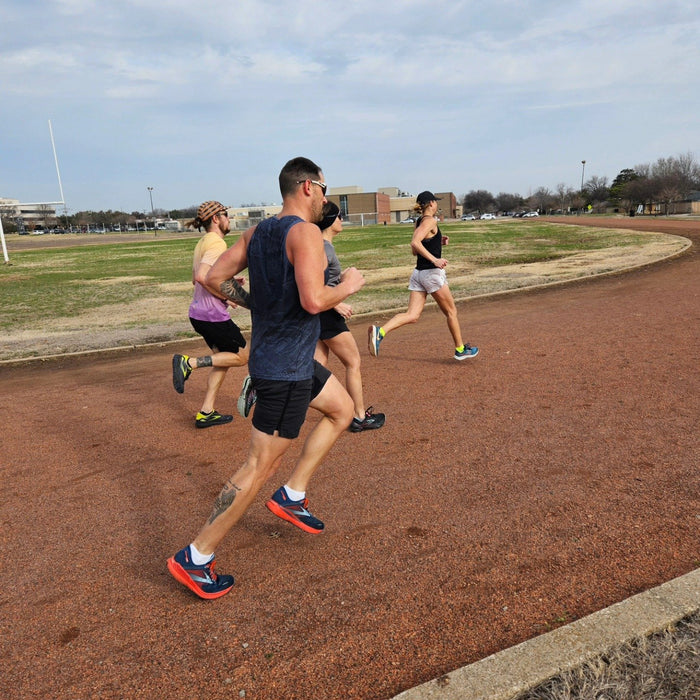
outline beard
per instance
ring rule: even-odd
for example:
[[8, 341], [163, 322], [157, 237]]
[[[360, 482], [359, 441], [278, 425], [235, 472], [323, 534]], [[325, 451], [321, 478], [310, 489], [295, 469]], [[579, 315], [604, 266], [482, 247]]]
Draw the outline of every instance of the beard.
[[323, 202], [315, 201], [313, 205], [312, 204], [310, 223], [318, 224], [322, 221], [323, 217]]

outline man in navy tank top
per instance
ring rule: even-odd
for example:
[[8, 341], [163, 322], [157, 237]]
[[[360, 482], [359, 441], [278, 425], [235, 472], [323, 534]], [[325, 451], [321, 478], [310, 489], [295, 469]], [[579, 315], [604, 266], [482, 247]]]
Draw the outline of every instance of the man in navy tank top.
[[221, 284], [247, 268], [250, 280], [252, 332], [249, 366], [252, 386], [257, 395], [247, 460], [225, 484], [216, 500], [211, 515], [192, 543], [167, 560], [168, 568], [173, 577], [203, 599], [215, 599], [227, 593], [234, 584], [233, 576], [214, 573], [214, 550], [231, 528], [236, 524], [268, 478], [278, 469], [281, 459], [301, 429], [309, 405], [322, 413], [322, 418], [306, 440], [288, 481], [271, 496], [266, 505], [275, 515], [312, 534], [323, 533], [324, 523], [309, 512], [306, 491], [310, 479], [339, 436], [347, 429], [353, 417], [353, 401], [339, 380], [312, 358], [319, 335], [319, 313], [333, 307], [363, 287], [364, 279], [356, 268], [346, 268], [337, 287], [325, 286], [326, 258], [320, 229], [315, 223], [321, 219], [327, 186], [322, 171], [314, 162], [302, 157], [289, 160], [278, 176], [284, 206], [280, 213], [247, 230], [216, 262], [207, 276], [206, 287], [221, 296]]

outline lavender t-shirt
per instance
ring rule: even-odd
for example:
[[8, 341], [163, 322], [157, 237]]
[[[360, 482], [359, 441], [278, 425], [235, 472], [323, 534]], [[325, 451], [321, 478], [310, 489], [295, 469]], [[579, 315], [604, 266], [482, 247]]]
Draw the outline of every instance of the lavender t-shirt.
[[[212, 294], [199, 283], [195, 281], [193, 297], [189, 310], [189, 317], [197, 320], [213, 322], [229, 321], [230, 317], [227, 304], [222, 300]], [[202, 263], [212, 266], [221, 254], [226, 251], [227, 247], [223, 238], [213, 231], [204, 235], [197, 244], [193, 257], [193, 276]]]

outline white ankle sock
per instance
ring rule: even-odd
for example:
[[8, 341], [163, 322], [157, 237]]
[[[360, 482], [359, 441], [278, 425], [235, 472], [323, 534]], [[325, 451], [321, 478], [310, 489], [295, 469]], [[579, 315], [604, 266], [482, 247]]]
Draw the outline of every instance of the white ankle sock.
[[297, 491], [293, 489], [286, 485], [285, 484], [284, 488], [288, 496], [291, 501], [299, 501], [305, 499], [305, 491]]
[[214, 558], [214, 554], [207, 555], [200, 553], [197, 549], [194, 544], [190, 544], [190, 550], [192, 561], [195, 565], [200, 566], [208, 563]]

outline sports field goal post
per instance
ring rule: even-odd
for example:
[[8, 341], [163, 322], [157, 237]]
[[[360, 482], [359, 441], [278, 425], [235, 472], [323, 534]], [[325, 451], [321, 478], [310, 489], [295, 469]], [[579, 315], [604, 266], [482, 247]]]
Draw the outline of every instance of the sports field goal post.
[[344, 214], [343, 217], [343, 224], [350, 226], [358, 226], [362, 227], [377, 224], [377, 213], [375, 212], [366, 213]]
[[[362, 227], [377, 224], [377, 212], [369, 212], [367, 213], [343, 214], [343, 224], [349, 226], [358, 226]], [[236, 217], [232, 222], [232, 227], [236, 230], [245, 230], [252, 226], [256, 225], [268, 217], [260, 216], [255, 217]]]
[[[4, 210], [14, 208], [20, 211], [22, 206], [30, 206], [34, 207], [39, 206], [57, 206], [61, 205], [65, 206], [65, 202], [61, 201], [62, 202], [45, 202], [23, 203], [16, 203], [12, 202], [11, 204], [3, 205]], [[2, 223], [2, 218], [0, 215], [0, 238], [5, 264], [10, 264]]]

